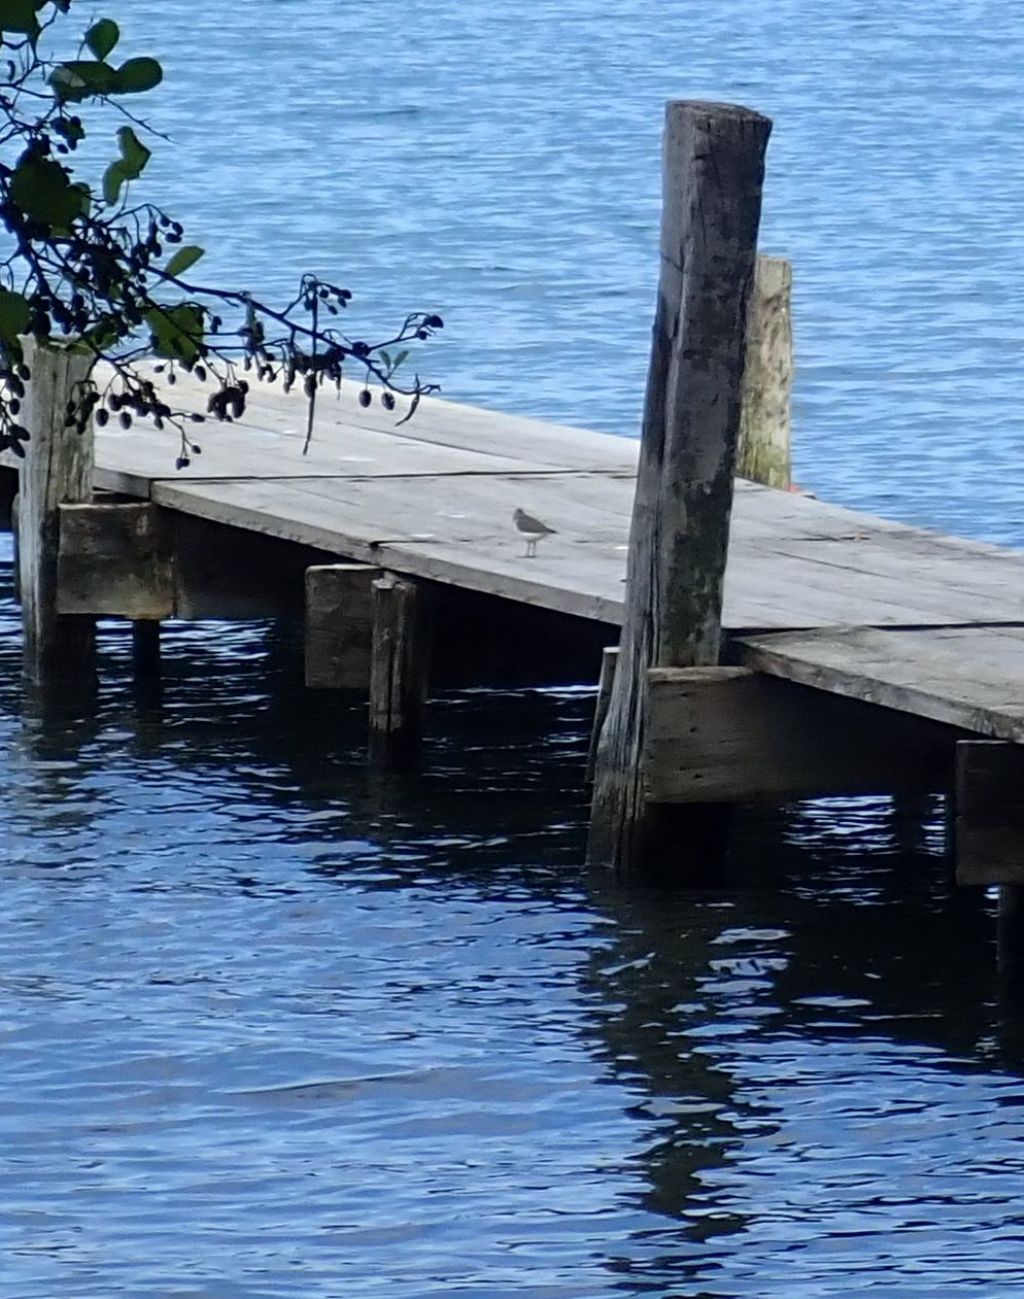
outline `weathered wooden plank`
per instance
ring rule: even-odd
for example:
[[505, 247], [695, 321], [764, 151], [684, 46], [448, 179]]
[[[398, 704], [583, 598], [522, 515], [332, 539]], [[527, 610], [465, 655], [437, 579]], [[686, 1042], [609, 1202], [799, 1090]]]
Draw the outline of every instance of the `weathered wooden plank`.
[[825, 795], [946, 789], [952, 782], [953, 739], [946, 728], [759, 674], [742, 667], [702, 667], [686, 669], [653, 669], [648, 674], [650, 720], [643, 766], [646, 795], [651, 801], [676, 803], [739, 802]]
[[859, 628], [744, 636], [734, 645], [741, 662], [746, 666], [823, 690], [940, 721], [981, 735], [1024, 742], [1024, 629], [973, 627], [895, 631]]
[[955, 828], [956, 866], [957, 882], [962, 885], [1024, 885], [1024, 746], [996, 741], [962, 741], [956, 745]]
[[[152, 499], [168, 507], [298, 542], [366, 562], [377, 562], [386, 547], [389, 567], [574, 614], [613, 622], [621, 620], [631, 486], [620, 478], [500, 475], [457, 480], [421, 478], [263, 482], [155, 482]], [[928, 579], [927, 558], [932, 539], [923, 533], [899, 540], [890, 572], [850, 579], [830, 562], [838, 543], [809, 544], [807, 554], [785, 558], [757, 534], [735, 538], [727, 567], [723, 623], [728, 629], [809, 627], [848, 624], [915, 624], [989, 621], [1006, 616], [1006, 586], [1016, 580], [1024, 591], [1024, 560], [959, 553], [954, 543], [935, 544], [935, 581]], [[536, 560], [523, 560], [522, 542], [511, 525], [512, 510], [522, 503], [559, 530], [539, 548]], [[740, 495], [734, 513], [741, 522], [748, 501], [788, 495], [755, 488]], [[913, 584], [898, 575], [904, 553], [907, 567], [920, 574]], [[970, 570], [961, 590], [955, 585], [958, 573]], [[993, 584], [986, 589], [985, 571], [993, 572]]]
[[353, 689], [368, 690], [370, 681], [372, 598], [371, 583], [382, 574], [379, 569], [365, 565], [335, 564], [308, 567], [305, 577], [306, 605], [305, 634], [305, 683], [310, 688]]
[[[634, 438], [612, 435], [479, 408], [432, 397], [423, 398], [413, 420], [399, 425], [405, 404], [391, 414], [376, 401], [364, 409], [357, 399], [363, 385], [345, 380], [340, 402], [331, 397], [318, 403], [314, 441], [322, 429], [353, 426], [391, 435], [395, 434], [436, 447], [446, 447], [493, 456], [500, 447], [500, 454], [525, 462], [570, 469], [606, 469], [635, 471], [639, 444]], [[276, 385], [254, 383], [249, 396], [253, 417], [265, 420], [268, 414], [287, 418], [304, 430], [304, 418], [296, 419], [299, 405]]]
[[587, 861], [629, 869], [650, 856], [653, 846], [639, 774], [646, 741], [647, 669], [651, 666], [691, 666], [718, 662], [744, 363], [746, 315], [754, 269], [769, 119], [742, 107], [695, 102], [669, 102], [666, 112], [660, 277], [629, 550], [624, 626], [619, 662], [598, 749]]
[[180, 445], [173, 429], [156, 430], [140, 422], [127, 431], [108, 424], [98, 438], [96, 484], [108, 490], [145, 496], [151, 480], [167, 479], [176, 482], [219, 479], [298, 480], [375, 476], [454, 475], [499, 472], [552, 473], [552, 467], [507, 456], [450, 448], [351, 426], [333, 428], [303, 455], [303, 437], [299, 432], [264, 427], [247, 419], [228, 424], [212, 423], [194, 434], [203, 453], [191, 456], [189, 465], [181, 470], [174, 468]]
[[57, 583], [57, 609], [61, 614], [84, 614], [158, 620], [172, 616], [175, 610], [175, 586], [170, 525], [158, 508], [147, 502], [88, 503], [61, 505]]
[[791, 306], [792, 268], [789, 262], [776, 257], [758, 256], [748, 312], [741, 412], [737, 458], [737, 473], [742, 477], [777, 488], [788, 489], [791, 484], [791, 430], [790, 413], [794, 363]]
[[87, 683], [94, 675], [94, 620], [61, 615], [57, 608], [60, 508], [63, 503], [87, 501], [92, 491], [93, 447], [91, 428], [82, 434], [66, 423], [66, 409], [78, 386], [89, 377], [90, 358], [67, 349], [39, 345], [27, 339], [24, 356], [31, 373], [23, 410], [23, 422], [31, 436], [20, 478], [19, 529], [19, 579], [24, 637], [24, 676], [44, 689], [67, 682]]
[[[310, 456], [352, 445], [357, 431], [423, 445], [425, 454], [446, 449], [491, 458], [510, 458], [522, 465], [539, 465], [549, 468], [635, 471], [638, 453], [637, 440], [459, 404], [433, 397], [423, 398], [412, 421], [401, 423], [407, 404], [400, 397], [398, 410], [387, 412], [376, 399], [365, 409], [358, 399], [364, 385], [346, 379], [339, 397], [329, 390], [318, 397]], [[198, 442], [211, 442], [220, 430], [249, 427], [303, 444], [306, 430], [306, 404], [301, 392], [284, 393], [281, 385], [257, 380], [251, 376], [247, 413], [238, 424], [207, 423], [196, 427]], [[172, 392], [175, 405], [186, 411], [204, 413], [211, 388], [182, 373]], [[379, 446], [379, 442], [364, 440], [361, 446]]]
[[370, 681], [369, 754], [371, 765], [382, 770], [400, 770], [413, 764], [418, 757], [428, 677], [428, 656], [425, 612], [421, 605], [421, 591], [415, 583], [393, 574], [385, 574], [372, 582], [372, 639]]

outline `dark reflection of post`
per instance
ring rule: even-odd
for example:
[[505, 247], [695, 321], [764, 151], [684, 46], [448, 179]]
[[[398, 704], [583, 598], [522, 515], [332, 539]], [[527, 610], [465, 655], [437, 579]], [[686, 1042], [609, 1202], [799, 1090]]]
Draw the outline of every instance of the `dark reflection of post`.
[[[1024, 1042], [1024, 987], [1019, 966], [996, 971], [994, 901], [952, 890], [938, 832], [911, 835], [884, 800], [862, 807], [831, 809], [831, 818], [805, 805], [779, 814], [746, 814], [727, 884], [701, 893], [624, 889], [598, 873], [592, 877], [591, 901], [613, 921], [610, 946], [593, 957], [586, 985], [597, 994], [592, 1020], [595, 1036], [614, 1076], [637, 1093], [636, 1117], [655, 1122], [661, 1130], [641, 1157], [650, 1188], [645, 1205], [679, 1224], [679, 1232], [644, 1269], [695, 1279], [710, 1255], [692, 1246], [743, 1230], [746, 1221], [731, 1202], [716, 1209], [716, 1170], [728, 1164], [731, 1152], [750, 1139], [751, 1129], [773, 1125], [772, 1115], [744, 1100], [741, 1046], [732, 1055], [728, 1035], [717, 1040], [714, 1029], [757, 1004], [775, 1011], [791, 1032], [882, 1035], [894, 1041], [938, 1047], [956, 1066], [997, 1049], [1001, 1067], [1020, 1069]], [[754, 934], [761, 926], [785, 936], [785, 957], [755, 969], [760, 988], [728, 991], [729, 945], [717, 945], [727, 929]], [[1024, 914], [1004, 902], [1001, 926], [1022, 935]], [[936, 803], [920, 810], [938, 816]]]
[[683, 1235], [667, 1247], [666, 1256], [643, 1266], [664, 1269], [676, 1276], [703, 1263], [703, 1250], [689, 1259], [682, 1239], [695, 1243], [742, 1230], [744, 1220], [731, 1212], [716, 1212], [705, 1174], [727, 1162], [729, 1148], [742, 1139], [730, 1117], [737, 1104], [731, 1077], [687, 1030], [713, 1019], [715, 1011], [706, 1007], [704, 989], [722, 920], [701, 907], [695, 894], [621, 886], [601, 872], [591, 875], [590, 899], [599, 911], [614, 921], [611, 946], [594, 956], [585, 985], [600, 997], [594, 1009], [594, 1032], [614, 1077], [638, 1093], [636, 1116], [658, 1124], [660, 1134], [642, 1157], [650, 1188], [644, 1206], [677, 1222]]

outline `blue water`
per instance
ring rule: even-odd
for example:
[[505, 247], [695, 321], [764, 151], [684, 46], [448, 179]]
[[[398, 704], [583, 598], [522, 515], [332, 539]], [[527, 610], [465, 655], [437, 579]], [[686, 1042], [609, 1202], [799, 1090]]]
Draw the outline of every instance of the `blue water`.
[[[1024, 1280], [1019, 1201], [1024, 1165], [1024, 1021], [1018, 996], [995, 976], [991, 903], [949, 888], [936, 809], [902, 809], [884, 800], [815, 803], [743, 821], [734, 875], [720, 889], [666, 894], [616, 886], [579, 870], [587, 814], [581, 779], [590, 698], [585, 692], [447, 693], [434, 704], [423, 778], [383, 787], [364, 775], [361, 710], [303, 693], [294, 633], [269, 625], [172, 627], [159, 709], [132, 697], [123, 629], [103, 629], [103, 686], [94, 711], [41, 713], [21, 694], [8, 536], [0, 542], [0, 1299], [415, 1299], [430, 1295], [544, 1299], [1018, 1295]], [[675, 6], [651, 0], [352, 5], [340, 0], [252, 0], [248, 6], [121, 0], [89, 9], [121, 20], [127, 53], [160, 52], [169, 77], [143, 111], [174, 143], [157, 143], [149, 187], [209, 250], [204, 277], [283, 298], [308, 268], [355, 289], [353, 326], [372, 335], [413, 306], [442, 312], [448, 328], [418, 359], [449, 397], [635, 434], [654, 291], [661, 103], [668, 95], [738, 99], [774, 117], [762, 247], [794, 260], [799, 371], [795, 423], [799, 477], [827, 498], [963, 533], [1024, 544], [1019, 374], [1024, 38], [995, 3], [868, 6], [849, 0]]]
[[1019, 88], [1024, 36], [998, 0], [871, 5], [849, 0], [709, 0], [698, 6], [651, 0], [510, 0], [350, 4], [340, 0], [253, 0], [242, 23], [229, 5], [136, 0], [112, 6], [142, 48], [162, 50], [169, 74], [150, 115], [175, 141], [157, 148], [151, 168], [154, 189], [210, 250], [206, 274], [284, 299], [305, 269], [339, 279], [358, 294], [352, 318], [369, 333], [385, 330], [411, 306], [440, 311], [448, 322], [443, 341], [422, 353], [421, 369], [453, 398], [631, 434], [637, 432], [655, 287], [662, 105], [670, 97], [732, 98], [773, 117], [761, 247], [793, 260], [798, 373], [794, 430], [799, 476], [827, 498], [970, 535], [1024, 543], [1019, 375], [1022, 338], [1020, 280], [1024, 259], [1024, 101]]

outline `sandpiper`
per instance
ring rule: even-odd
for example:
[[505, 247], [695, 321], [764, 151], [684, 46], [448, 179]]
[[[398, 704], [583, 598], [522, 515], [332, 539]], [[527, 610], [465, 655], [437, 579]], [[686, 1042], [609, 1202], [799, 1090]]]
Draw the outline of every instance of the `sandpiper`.
[[547, 536], [555, 534], [557, 531], [518, 507], [514, 512], [513, 519], [517, 531], [524, 536], [526, 543], [525, 557], [535, 557], [538, 541]]

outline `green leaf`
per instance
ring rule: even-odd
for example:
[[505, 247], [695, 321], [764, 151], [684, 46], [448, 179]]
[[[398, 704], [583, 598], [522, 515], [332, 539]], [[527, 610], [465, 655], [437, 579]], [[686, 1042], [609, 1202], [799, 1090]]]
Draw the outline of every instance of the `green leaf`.
[[120, 31], [118, 25], [110, 19], [105, 18], [98, 21], [89, 29], [84, 38], [86, 44], [97, 60], [104, 60], [116, 46], [120, 38]]
[[163, 71], [160, 63], [153, 59], [145, 56], [128, 60], [118, 68], [114, 74], [114, 82], [111, 93], [140, 93], [152, 89], [162, 81]]
[[146, 313], [144, 319], [151, 331], [151, 346], [157, 356], [191, 362], [197, 360], [204, 335], [205, 319], [203, 309], [195, 304], [186, 302], [171, 307], [155, 308]]
[[140, 141], [131, 127], [123, 126], [116, 132], [122, 156], [122, 168], [126, 179], [135, 179], [140, 175], [151, 156], [151, 150]]
[[166, 274], [170, 276], [180, 276], [198, 261], [204, 254], [205, 250], [198, 246], [188, 245], [178, 249], [164, 268]]
[[50, 76], [49, 82], [60, 102], [78, 101], [93, 96], [100, 96], [114, 93], [115, 71], [110, 65], [101, 61], [71, 60], [59, 65]]
[[21, 158], [10, 179], [9, 194], [13, 202], [29, 217], [57, 231], [67, 231], [75, 218], [88, 214], [91, 198], [88, 186], [72, 183], [68, 172], [58, 162], [27, 152]]
[[81, 341], [83, 346], [89, 350], [100, 350], [108, 348], [119, 342], [124, 335], [124, 330], [119, 330], [113, 316], [108, 315], [103, 317], [90, 329], [83, 334]]
[[121, 188], [127, 179], [122, 160], [116, 160], [107, 167], [104, 173], [102, 182], [103, 196], [106, 203], [111, 206], [115, 205], [118, 201]]
[[34, 0], [3, 0], [2, 11], [0, 15], [0, 26], [3, 30], [27, 36], [33, 41], [39, 36], [41, 29], [36, 13], [37, 6]]
[[27, 330], [31, 317], [30, 305], [23, 295], [0, 287], [0, 338], [5, 341], [15, 339]]
[[117, 136], [122, 156], [107, 167], [103, 177], [103, 193], [106, 203], [112, 206], [118, 202], [122, 185], [137, 178], [141, 173], [151, 156], [151, 151], [140, 141], [131, 127], [124, 126], [118, 129]]

